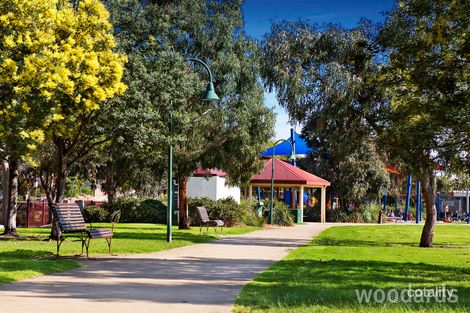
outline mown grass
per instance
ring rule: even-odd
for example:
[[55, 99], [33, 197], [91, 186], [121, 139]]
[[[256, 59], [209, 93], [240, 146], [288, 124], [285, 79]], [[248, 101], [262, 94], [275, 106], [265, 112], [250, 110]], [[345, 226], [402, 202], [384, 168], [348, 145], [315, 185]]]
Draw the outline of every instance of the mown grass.
[[[260, 275], [242, 290], [236, 302], [234, 312], [466, 312], [470, 312], [470, 227], [464, 226], [438, 225], [436, 229], [434, 248], [418, 248], [422, 225], [391, 225], [389, 226], [353, 226], [333, 227], [323, 232], [308, 245], [293, 251], [285, 258]], [[359, 304], [355, 289], [371, 289], [382, 288], [386, 292], [392, 289], [402, 290], [409, 288], [433, 288], [443, 286], [457, 289], [458, 303], [438, 303], [433, 299], [424, 303], [381, 303]]]
[[[7, 283], [36, 276], [72, 269], [81, 266], [71, 258], [55, 260], [56, 242], [47, 240], [50, 232], [50, 228], [22, 228], [17, 230], [23, 237], [19, 239], [0, 239], [0, 283]], [[157, 224], [116, 224], [112, 246], [114, 254], [147, 253], [156, 252], [168, 249], [180, 247], [192, 244], [209, 242], [216, 239], [220, 232], [216, 234], [213, 228], [209, 228], [207, 235], [205, 228], [203, 234], [199, 236], [199, 227], [195, 227], [189, 230], [179, 230], [174, 226], [173, 231], [173, 240], [170, 244], [166, 242], [166, 226]], [[81, 244], [72, 237], [68, 237], [60, 249], [61, 256], [72, 256], [81, 252]], [[90, 254], [106, 254], [108, 250], [106, 240], [102, 239], [91, 240], [90, 249]], [[224, 228], [223, 233], [227, 235], [237, 235], [253, 231], [260, 228]], [[103, 223], [96, 224], [92, 227], [111, 227], [110, 224]]]

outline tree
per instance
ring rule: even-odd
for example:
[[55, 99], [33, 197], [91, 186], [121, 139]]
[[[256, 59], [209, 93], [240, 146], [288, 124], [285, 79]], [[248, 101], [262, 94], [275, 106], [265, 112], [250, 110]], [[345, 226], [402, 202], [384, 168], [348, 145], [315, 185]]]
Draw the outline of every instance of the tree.
[[64, 194], [67, 173], [69, 168], [76, 162], [84, 158], [94, 149], [110, 139], [99, 122], [101, 114], [112, 109], [109, 100], [125, 91], [126, 86], [122, 83], [123, 67], [127, 59], [124, 55], [114, 52], [115, 44], [108, 12], [100, 1], [92, 0], [84, 0], [73, 3], [63, 0], [53, 3], [57, 8], [57, 14], [53, 25], [55, 42], [52, 44], [58, 48], [54, 55], [61, 66], [47, 83], [53, 87], [55, 91], [46, 97], [48, 101], [57, 104], [53, 112], [52, 122], [46, 124], [47, 128], [47, 139], [54, 143], [56, 157], [48, 157], [49, 162], [43, 162], [41, 171], [51, 173], [50, 169], [54, 167], [55, 181], [54, 189], [55, 199], [51, 197], [52, 191], [48, 181], [49, 175], [41, 180], [48, 196], [49, 204], [53, 202], [62, 202]]
[[[258, 157], [263, 145], [272, 135], [274, 117], [272, 111], [264, 106], [262, 86], [258, 83], [259, 63], [258, 44], [241, 33], [242, 21], [241, 1], [152, 1], [146, 4], [136, 0], [122, 1], [111, 0], [106, 2], [111, 13], [120, 47], [129, 53], [129, 62], [126, 71], [132, 79], [127, 96], [122, 98], [127, 107], [135, 108], [139, 116], [146, 111], [132, 105], [135, 101], [144, 108], [148, 108], [150, 113], [143, 116], [150, 118], [151, 124], [160, 126], [160, 132], [153, 130], [142, 147], [151, 147], [156, 150], [151, 156], [160, 159], [163, 166], [166, 161], [165, 151], [169, 139], [174, 144], [175, 175], [179, 183], [180, 211], [180, 228], [189, 228], [186, 186], [187, 179], [200, 162], [204, 167], [217, 167], [227, 171], [233, 182], [247, 181], [262, 164]], [[208, 62], [215, 76], [217, 92], [222, 96], [222, 100], [210, 106], [201, 100], [200, 96], [208, 79], [204, 71], [198, 76], [199, 67], [190, 68], [186, 60], [197, 55]], [[170, 136], [167, 130], [168, 114], [173, 111], [173, 132]]]
[[56, 1], [50, 0], [40, 0], [34, 3], [24, 0], [4, 0], [0, 9], [0, 155], [4, 162], [3, 193], [7, 219], [5, 223], [5, 234], [16, 234], [17, 195], [19, 168], [21, 162], [35, 163], [33, 156], [38, 144], [44, 140], [44, 124], [50, 123], [54, 117], [52, 113], [56, 106], [55, 102], [45, 101], [56, 88], [49, 83], [57, 73], [60, 66], [56, 57], [57, 49], [55, 44], [54, 29], [50, 26], [54, 24], [56, 11], [55, 7]]
[[338, 25], [316, 26], [303, 21], [274, 23], [270, 33], [266, 35], [263, 44], [265, 59], [263, 69], [263, 76], [266, 87], [275, 92], [281, 106], [287, 109], [291, 120], [305, 124], [302, 134], [316, 151], [300, 164], [307, 169], [325, 177], [332, 181], [332, 187], [339, 195], [344, 205], [352, 202], [356, 204], [373, 199], [388, 185], [388, 178], [383, 166], [387, 158], [380, 150], [376, 142], [382, 123], [380, 113], [387, 104], [374, 78], [379, 69], [375, 39], [376, 27], [369, 22], [364, 20], [354, 29], [345, 29]]
[[403, 162], [403, 167], [413, 172], [421, 182], [426, 209], [426, 219], [420, 242], [421, 247], [432, 247], [436, 213], [434, 198], [436, 189], [436, 180], [435, 169], [436, 165], [444, 165], [448, 171], [469, 171], [470, 114], [468, 77], [470, 73], [468, 54], [469, 40], [468, 30], [470, 26], [470, 8], [466, 1], [435, 0], [425, 1], [407, 0], [397, 2], [396, 7], [389, 13], [379, 39], [389, 55], [389, 63], [384, 67], [380, 78], [386, 87], [390, 101], [390, 111], [387, 117], [388, 123], [383, 136], [391, 155], [399, 157]]

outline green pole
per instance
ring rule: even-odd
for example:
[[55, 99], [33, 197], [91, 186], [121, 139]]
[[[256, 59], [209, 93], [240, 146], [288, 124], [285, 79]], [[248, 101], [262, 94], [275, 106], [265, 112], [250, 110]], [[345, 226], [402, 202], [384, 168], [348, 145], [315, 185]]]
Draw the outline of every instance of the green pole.
[[294, 150], [293, 144], [288, 140], [286, 139], [280, 139], [273, 144], [272, 151], [272, 161], [271, 182], [271, 192], [270, 199], [269, 220], [269, 224], [273, 224], [273, 208], [274, 188], [274, 162], [275, 150], [275, 146], [285, 141], [289, 143], [291, 147], [291, 153], [290, 158], [291, 160], [295, 159]]
[[[170, 106], [168, 124], [169, 133], [168, 156], [168, 188], [167, 221], [167, 242], [172, 242], [172, 225], [173, 203], [173, 166], [172, 143], [171, 141], [172, 137], [172, 101], [170, 101]], [[209, 76], [210, 80], [205, 93], [202, 98], [202, 100], [209, 101], [219, 100], [219, 98], [215, 92], [213, 81], [213, 76], [208, 65], [202, 61], [198, 59], [194, 58], [190, 58], [189, 61], [199, 63], [203, 65], [207, 71]]]
[[275, 149], [274, 145], [272, 149], [272, 160], [271, 158], [272, 163], [271, 180], [271, 188], [270, 201], [269, 220], [269, 224], [273, 225], [273, 206], [274, 188], [274, 153]]
[[168, 192], [167, 215], [167, 242], [172, 242], [172, 218], [173, 198], [173, 183], [172, 181], [173, 177], [172, 170], [173, 166], [172, 149], [172, 144], [171, 140], [172, 132], [172, 118], [171, 107], [170, 109], [168, 126], [169, 128], [169, 135], [168, 160]]

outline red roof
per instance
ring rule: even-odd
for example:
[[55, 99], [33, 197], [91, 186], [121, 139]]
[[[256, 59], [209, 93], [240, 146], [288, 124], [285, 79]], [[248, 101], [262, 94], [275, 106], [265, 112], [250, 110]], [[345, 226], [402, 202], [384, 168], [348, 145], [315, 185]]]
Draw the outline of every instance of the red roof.
[[216, 168], [212, 169], [204, 169], [200, 166], [202, 165], [198, 165], [198, 169], [194, 172], [193, 171], [193, 176], [213, 176], [224, 177], [228, 174]]
[[324, 179], [314, 175], [290, 164], [281, 160], [275, 158], [267, 160], [265, 164], [265, 168], [258, 174], [253, 176], [250, 182], [253, 184], [266, 184], [271, 183], [271, 173], [272, 163], [274, 159], [274, 184], [298, 185], [321, 186], [330, 186], [330, 182]]
[[396, 170], [397, 166], [392, 166], [390, 165], [385, 167], [385, 171], [387, 171], [389, 173], [393, 174], [397, 174], [397, 175], [401, 174], [400, 172]]

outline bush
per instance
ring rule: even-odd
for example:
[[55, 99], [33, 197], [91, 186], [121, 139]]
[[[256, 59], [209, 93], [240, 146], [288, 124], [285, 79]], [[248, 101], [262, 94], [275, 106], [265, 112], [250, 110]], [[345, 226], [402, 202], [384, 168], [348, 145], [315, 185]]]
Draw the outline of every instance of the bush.
[[[267, 220], [262, 216], [258, 215], [257, 208], [257, 201], [253, 199], [244, 199], [240, 201], [241, 215], [241, 219], [240, 224], [246, 226], [259, 227], [263, 227]], [[264, 208], [261, 208], [261, 212], [263, 212]]]
[[242, 208], [238, 204], [232, 197], [217, 200], [215, 208], [217, 209], [213, 212], [214, 216], [219, 216], [215, 219], [219, 219], [224, 220], [225, 226], [229, 227], [240, 224], [243, 215]]
[[288, 205], [283, 202], [283, 201], [274, 200], [273, 207], [273, 224], [276, 224], [282, 226], [291, 226], [293, 223], [293, 217], [291, 211], [288, 206]]
[[224, 199], [220, 199], [216, 201], [206, 198], [189, 198], [189, 213], [190, 223], [193, 225], [199, 225], [199, 218], [196, 207], [201, 206], [206, 208], [208, 215], [210, 219], [219, 219], [223, 221], [227, 227], [238, 225], [253, 226], [258, 227], [263, 226], [264, 222], [263, 217], [258, 216], [255, 210], [256, 202], [253, 202], [245, 200], [239, 204], [232, 198], [231, 197]]
[[[379, 212], [382, 206], [372, 203], [367, 203], [358, 208], [354, 208], [351, 212], [346, 208], [326, 209], [326, 222], [353, 223], [374, 223], [377, 221]], [[306, 213], [307, 217], [306, 220], [316, 222], [320, 222], [320, 206], [319, 205], [307, 208]]]
[[82, 209], [82, 213], [84, 218], [86, 222], [94, 223], [99, 222], [108, 222], [109, 220], [110, 215], [108, 211], [103, 207], [95, 206], [86, 206]]
[[109, 212], [120, 211], [121, 215], [120, 221], [126, 223], [166, 223], [166, 214], [167, 206], [159, 200], [148, 199], [143, 201], [139, 199], [124, 197], [116, 199], [118, 200], [115, 203], [106, 205], [106, 210]]
[[199, 225], [200, 221], [199, 216], [197, 212], [197, 207], [201, 207], [199, 206], [205, 207], [207, 211], [210, 218], [214, 218], [215, 212], [217, 211], [216, 206], [216, 201], [203, 197], [205, 198], [190, 198], [188, 199], [189, 205], [189, 216], [190, 224], [193, 225]]

